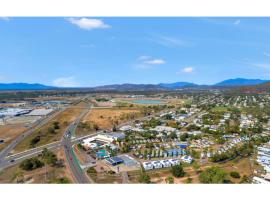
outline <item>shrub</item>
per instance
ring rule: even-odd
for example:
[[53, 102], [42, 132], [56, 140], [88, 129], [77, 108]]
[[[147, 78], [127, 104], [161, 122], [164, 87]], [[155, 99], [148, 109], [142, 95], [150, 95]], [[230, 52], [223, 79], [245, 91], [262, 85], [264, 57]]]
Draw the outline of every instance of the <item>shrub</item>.
[[58, 160], [56, 155], [52, 152], [47, 149], [44, 149], [42, 153], [42, 158], [44, 159], [47, 164], [54, 166], [56, 165]]
[[172, 174], [174, 177], [179, 177], [177, 178], [181, 177], [184, 177], [185, 173], [182, 166], [180, 165], [174, 165], [176, 166], [172, 166], [171, 170]]
[[43, 167], [44, 165], [44, 163], [38, 159], [36, 158], [29, 158], [31, 159], [27, 159], [22, 162], [19, 167], [24, 170], [29, 171], [39, 168]]
[[55, 129], [53, 127], [49, 127], [48, 130], [49, 133], [54, 134], [56, 133]]
[[97, 174], [97, 172], [95, 168], [93, 167], [91, 167], [87, 169], [87, 173], [90, 174]]
[[238, 172], [234, 171], [233, 170], [230, 174], [231, 177], [239, 179], [240, 178], [241, 178], [240, 174]]
[[170, 184], [174, 184], [174, 178], [171, 176], [170, 176], [166, 178], [166, 183]]
[[66, 177], [61, 177], [63, 178], [59, 178], [55, 180], [55, 183], [60, 184], [67, 184], [72, 182]]
[[39, 136], [34, 137], [30, 142], [30, 145], [33, 147], [40, 141], [41, 137]]
[[60, 129], [60, 127], [59, 122], [54, 122], [53, 125], [54, 129]]
[[150, 176], [144, 173], [142, 173], [139, 177], [138, 181], [141, 183], [151, 183], [151, 181]]
[[199, 179], [202, 183], [224, 183], [226, 176], [226, 172], [221, 169], [218, 167], [212, 167], [205, 170], [205, 171], [200, 174]]

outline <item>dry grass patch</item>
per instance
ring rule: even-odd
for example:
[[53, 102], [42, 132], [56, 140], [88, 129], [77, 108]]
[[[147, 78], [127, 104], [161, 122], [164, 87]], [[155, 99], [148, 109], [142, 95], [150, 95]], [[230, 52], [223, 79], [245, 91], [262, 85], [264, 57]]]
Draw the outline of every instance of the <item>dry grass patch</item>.
[[94, 108], [96, 109], [92, 109], [88, 115], [82, 120], [85, 123], [94, 124], [98, 125], [99, 128], [103, 129], [107, 129], [112, 128], [114, 124], [117, 125], [128, 121], [136, 118], [140, 116], [141, 115], [139, 110], [136, 108], [114, 108], [98, 109]]
[[5, 142], [1, 144], [0, 145], [0, 150], [7, 146], [7, 145], [11, 143], [12, 139], [13, 140], [21, 134], [27, 130], [27, 128], [25, 126], [21, 125], [2, 125], [4, 126], [0, 126], [0, 137], [2, 140], [3, 138]]
[[[80, 103], [67, 109], [56, 116], [48, 123], [35, 131], [32, 135], [28, 137], [24, 140], [15, 148], [15, 152], [19, 152], [35, 147], [41, 146], [52, 142], [59, 141], [63, 135], [69, 125], [80, 115], [83, 110], [87, 108], [87, 104], [83, 102]], [[59, 122], [59, 129], [55, 129], [55, 131], [56, 132], [52, 133], [48, 130], [53, 127], [54, 122]], [[39, 136], [40, 140], [34, 145], [31, 145], [31, 141], [32, 141]]]

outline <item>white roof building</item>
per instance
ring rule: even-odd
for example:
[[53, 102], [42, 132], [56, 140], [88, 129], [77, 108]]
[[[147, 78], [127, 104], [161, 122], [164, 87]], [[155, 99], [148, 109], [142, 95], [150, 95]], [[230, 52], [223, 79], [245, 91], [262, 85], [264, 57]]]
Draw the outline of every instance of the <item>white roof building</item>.
[[29, 113], [26, 115], [33, 116], [45, 116], [52, 112], [54, 110], [52, 109], [36, 109], [34, 110], [33, 110]]
[[169, 163], [170, 162], [172, 166], [179, 165], [180, 164], [180, 160], [178, 159], [169, 159]]
[[162, 163], [163, 167], [171, 167], [172, 164], [171, 163], [169, 160], [161, 160], [160, 162]]
[[181, 157], [181, 160], [184, 162], [189, 163], [189, 164], [193, 162], [193, 158], [190, 156], [184, 155], [186, 156]]
[[163, 126], [155, 126], [157, 127], [150, 129], [158, 132], [164, 132], [162, 131], [168, 132], [172, 132], [176, 131], [176, 129], [171, 127]]
[[262, 178], [258, 177], [253, 177], [253, 183], [258, 184], [270, 184], [270, 181], [268, 181]]
[[128, 131], [132, 129], [132, 126], [128, 125], [127, 126], [123, 126], [120, 128], [119, 129], [119, 130], [124, 131]]
[[159, 161], [152, 161], [152, 163], [155, 169], [163, 168], [163, 166], [161, 162]]
[[152, 163], [150, 162], [144, 162], [143, 165], [144, 169], [147, 170], [152, 170], [154, 167]]

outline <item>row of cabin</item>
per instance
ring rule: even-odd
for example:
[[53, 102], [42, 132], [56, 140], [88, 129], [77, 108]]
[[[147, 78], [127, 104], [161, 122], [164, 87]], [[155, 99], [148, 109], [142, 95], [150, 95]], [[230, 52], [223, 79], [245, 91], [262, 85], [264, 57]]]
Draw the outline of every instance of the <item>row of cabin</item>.
[[168, 160], [162, 160], [158, 161], [146, 162], [143, 163], [143, 166], [145, 170], [149, 170], [158, 169], [165, 168], [173, 166], [178, 165], [180, 164], [180, 160], [178, 159], [170, 159]]

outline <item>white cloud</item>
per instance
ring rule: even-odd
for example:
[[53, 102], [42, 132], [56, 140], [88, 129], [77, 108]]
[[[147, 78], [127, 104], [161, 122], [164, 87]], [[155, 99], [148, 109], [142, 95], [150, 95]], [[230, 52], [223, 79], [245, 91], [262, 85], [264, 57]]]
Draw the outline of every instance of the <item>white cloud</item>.
[[77, 87], [80, 85], [74, 80], [76, 79], [72, 76], [70, 77], [60, 77], [54, 80], [53, 80], [52, 84], [55, 86], [60, 87]]
[[236, 26], [237, 26], [242, 22], [240, 20], [236, 20], [236, 22], [235, 20], [233, 24]]
[[195, 69], [192, 67], [186, 67], [182, 69], [181, 72], [187, 73], [191, 73], [194, 72]]
[[10, 21], [10, 18], [8, 17], [0, 17], [0, 20], [9, 21]]
[[112, 27], [109, 25], [104, 23], [102, 20], [98, 19], [82, 18], [69, 18], [68, 21], [72, 24], [77, 26], [82, 29], [90, 30], [95, 29], [106, 29]]
[[155, 65], [161, 65], [166, 63], [165, 60], [161, 59], [152, 59], [150, 60], [146, 60], [143, 62], [144, 64]]
[[166, 63], [167, 62], [163, 59], [159, 58], [151, 58], [153, 57], [142, 55], [144, 56], [140, 56], [137, 60], [139, 62], [135, 65], [137, 69], [147, 69], [152, 68], [157, 65], [162, 65]]

